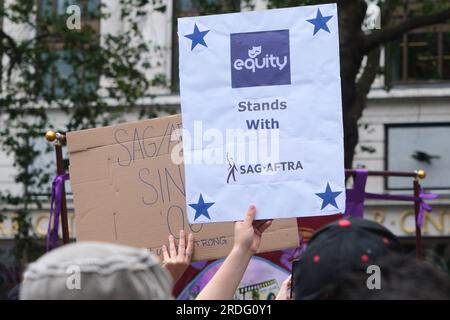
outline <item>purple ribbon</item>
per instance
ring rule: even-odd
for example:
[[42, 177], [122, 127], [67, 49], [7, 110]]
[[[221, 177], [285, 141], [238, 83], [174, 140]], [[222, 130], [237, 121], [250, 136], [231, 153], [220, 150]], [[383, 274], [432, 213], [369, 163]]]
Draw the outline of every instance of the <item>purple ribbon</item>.
[[410, 201], [419, 202], [419, 210], [417, 218], [417, 225], [421, 228], [423, 224], [424, 214], [425, 211], [432, 212], [432, 207], [423, 200], [426, 199], [436, 199], [439, 195], [431, 193], [424, 193], [422, 187], [420, 187], [420, 192], [418, 196], [393, 195], [385, 194], [377, 194], [365, 192], [365, 188], [368, 174], [368, 170], [362, 169], [355, 169], [354, 185], [353, 189], [346, 190], [346, 194], [347, 198], [346, 203], [346, 209], [345, 216], [349, 216], [361, 218], [363, 217], [364, 209], [364, 200], [367, 199], [388, 200], [403, 201]]
[[436, 199], [439, 195], [432, 193], [424, 193], [422, 187], [420, 187], [420, 192], [418, 196], [392, 195], [385, 194], [381, 194], [365, 193], [365, 197], [368, 199], [389, 200], [400, 201], [410, 201], [419, 202], [419, 210], [417, 218], [417, 225], [421, 228], [423, 224], [424, 214], [425, 211], [432, 212], [432, 206], [426, 203], [423, 199]]
[[[59, 220], [59, 216], [61, 211], [61, 207], [63, 192], [63, 187], [66, 180], [70, 178], [68, 173], [56, 176], [53, 182], [52, 187], [51, 203], [46, 242], [46, 252], [56, 247], [57, 237], [58, 239]], [[52, 226], [52, 217], [54, 217], [53, 220], [53, 229]]]
[[433, 193], [424, 193], [422, 187], [420, 187], [420, 192], [418, 198], [420, 199], [418, 216], [417, 217], [417, 222], [419, 227], [421, 228], [423, 224], [424, 212], [425, 210], [429, 212], [433, 211], [432, 210], [432, 207], [423, 200], [426, 199], [434, 199], [438, 198], [438, 195]]
[[364, 210], [365, 188], [368, 175], [368, 170], [364, 169], [355, 169], [354, 184], [354, 188], [346, 190], [346, 208], [345, 215], [346, 217], [350, 216], [359, 218], [363, 217]]

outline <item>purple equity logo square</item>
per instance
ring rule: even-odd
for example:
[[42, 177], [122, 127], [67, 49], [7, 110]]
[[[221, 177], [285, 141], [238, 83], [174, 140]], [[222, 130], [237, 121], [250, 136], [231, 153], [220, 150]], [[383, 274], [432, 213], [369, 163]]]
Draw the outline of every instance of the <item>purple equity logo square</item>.
[[231, 83], [233, 88], [261, 86], [284, 85], [291, 84], [290, 61], [289, 34], [289, 30], [277, 30], [273, 31], [268, 31], [241, 33], [230, 34], [231, 48]]

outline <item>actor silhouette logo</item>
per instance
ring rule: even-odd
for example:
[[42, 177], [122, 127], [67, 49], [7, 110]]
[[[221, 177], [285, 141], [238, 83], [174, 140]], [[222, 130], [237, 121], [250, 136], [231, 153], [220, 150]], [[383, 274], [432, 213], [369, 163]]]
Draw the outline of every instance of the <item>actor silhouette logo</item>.
[[261, 55], [261, 46], [257, 46], [259, 47], [251, 47], [253, 48], [248, 50], [248, 54], [250, 58], [256, 58], [260, 53]]
[[227, 184], [231, 183], [230, 182], [231, 177], [235, 183], [236, 181], [236, 174], [238, 171], [237, 167], [233, 159], [234, 158], [229, 157], [228, 152], [227, 155], [227, 161], [229, 165], [228, 170], [227, 180]]
[[285, 85], [291, 84], [290, 61], [289, 36], [289, 30], [278, 30], [274, 31], [267, 31], [230, 34], [231, 48], [231, 82], [232, 88], [236, 88], [260, 86]]

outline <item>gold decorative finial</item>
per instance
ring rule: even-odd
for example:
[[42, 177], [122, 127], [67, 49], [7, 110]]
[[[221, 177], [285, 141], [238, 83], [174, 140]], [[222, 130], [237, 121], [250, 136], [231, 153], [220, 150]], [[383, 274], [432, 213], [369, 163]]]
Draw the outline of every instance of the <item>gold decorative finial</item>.
[[50, 130], [46, 132], [45, 137], [47, 141], [51, 142], [55, 141], [55, 144], [60, 145], [64, 145], [66, 142], [66, 138], [64, 134]]
[[423, 179], [426, 177], [426, 172], [423, 170], [417, 170], [416, 173], [418, 178]]
[[45, 137], [47, 141], [51, 142], [55, 141], [56, 137], [56, 132], [50, 130], [46, 132]]

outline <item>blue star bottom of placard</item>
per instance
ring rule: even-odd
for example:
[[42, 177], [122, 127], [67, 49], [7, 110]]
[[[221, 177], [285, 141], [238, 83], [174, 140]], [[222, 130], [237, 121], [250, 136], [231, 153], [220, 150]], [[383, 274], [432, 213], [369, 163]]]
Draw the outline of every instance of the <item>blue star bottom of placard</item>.
[[200, 217], [200, 216], [204, 216], [210, 220], [212, 220], [211, 219], [208, 212], [208, 208], [209, 208], [215, 203], [213, 202], [209, 203], [205, 203], [203, 199], [202, 194], [200, 194], [199, 198], [198, 203], [193, 203], [188, 205], [193, 208], [196, 212], [195, 213], [194, 221]]
[[329, 183], [327, 183], [327, 186], [325, 192], [321, 193], [317, 193], [315, 194], [323, 200], [321, 208], [321, 210], [325, 208], [327, 205], [331, 205], [337, 209], [339, 209], [336, 203], [335, 199], [338, 195], [342, 193], [341, 191], [335, 191], [333, 192], [330, 187]]

